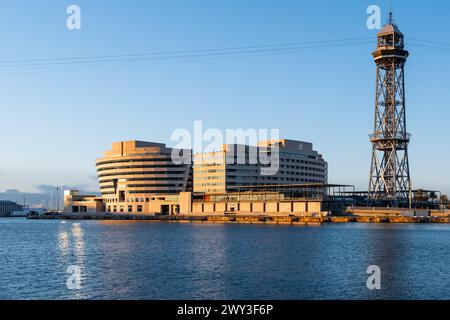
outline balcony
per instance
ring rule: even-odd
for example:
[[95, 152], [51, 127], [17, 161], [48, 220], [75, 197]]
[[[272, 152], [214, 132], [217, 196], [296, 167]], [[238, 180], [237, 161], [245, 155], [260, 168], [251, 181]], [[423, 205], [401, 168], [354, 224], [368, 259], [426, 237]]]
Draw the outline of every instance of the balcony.
[[375, 142], [385, 140], [395, 140], [403, 142], [409, 142], [412, 135], [409, 133], [398, 132], [394, 133], [384, 133], [380, 132], [373, 134], [369, 135], [371, 142]]

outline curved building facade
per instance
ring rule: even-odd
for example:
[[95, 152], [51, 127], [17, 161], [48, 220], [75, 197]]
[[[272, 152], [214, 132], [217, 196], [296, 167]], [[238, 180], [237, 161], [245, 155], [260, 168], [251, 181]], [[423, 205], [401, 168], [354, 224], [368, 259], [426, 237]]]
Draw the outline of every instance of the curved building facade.
[[164, 144], [140, 141], [113, 142], [112, 149], [104, 154], [104, 157], [96, 160], [96, 165], [100, 188], [107, 212], [123, 212], [134, 213], [149, 212], [152, 201], [159, 200], [163, 198], [178, 197], [180, 192], [190, 191], [192, 187], [192, 164], [177, 164], [172, 161], [172, 152], [176, 151], [178, 155], [190, 153], [190, 150], [175, 150], [168, 147]]

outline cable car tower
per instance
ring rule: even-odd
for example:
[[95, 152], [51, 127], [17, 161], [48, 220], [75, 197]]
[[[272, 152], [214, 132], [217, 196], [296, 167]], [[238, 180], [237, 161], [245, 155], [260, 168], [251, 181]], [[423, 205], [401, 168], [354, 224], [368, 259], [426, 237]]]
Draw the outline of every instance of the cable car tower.
[[375, 203], [395, 207], [411, 205], [411, 183], [408, 156], [408, 146], [411, 136], [406, 129], [405, 88], [404, 69], [409, 53], [404, 48], [404, 36], [395, 23], [391, 10], [387, 23], [377, 36], [378, 41], [377, 48], [373, 55], [377, 68], [377, 76], [375, 110], [374, 132], [370, 137], [373, 149], [368, 197], [371, 204]]

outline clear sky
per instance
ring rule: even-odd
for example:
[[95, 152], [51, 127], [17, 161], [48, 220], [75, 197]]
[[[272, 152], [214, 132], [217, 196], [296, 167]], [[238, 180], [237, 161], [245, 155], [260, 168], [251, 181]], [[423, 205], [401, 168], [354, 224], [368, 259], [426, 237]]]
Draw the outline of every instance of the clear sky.
[[[78, 185], [96, 191], [95, 161], [114, 141], [138, 139], [175, 144], [170, 141], [171, 132], [179, 128], [193, 129], [194, 120], [203, 120], [205, 128], [268, 128], [279, 128], [284, 138], [312, 141], [329, 163], [329, 182], [354, 184], [359, 188], [367, 190], [371, 149], [368, 136], [373, 124], [375, 65], [371, 56], [376, 44], [376, 31], [366, 28], [367, 6], [377, 3], [386, 11], [387, 1], [336, 0], [151, 0], [147, 1], [63, 0], [8, 0], [0, 4], [0, 93], [1, 125], [0, 190], [13, 189], [32, 192], [39, 185]], [[408, 129], [413, 135], [410, 147], [410, 161], [413, 187], [435, 188], [450, 193], [449, 139], [450, 97], [450, 51], [416, 45], [406, 43], [411, 54], [406, 69]], [[191, 59], [157, 60], [106, 64], [98, 63], [35, 67], [11, 68], [10, 60], [23, 60], [82, 57], [207, 49], [354, 38], [374, 38], [370, 43], [238, 56], [219, 56]], [[449, 24], [450, 4], [448, 0], [419, 1], [393, 0], [395, 19], [407, 38], [422, 39], [450, 43]], [[66, 25], [66, 8], [73, 3], [81, 7], [82, 30], [67, 30]], [[383, 23], [388, 12], [383, 11]]]

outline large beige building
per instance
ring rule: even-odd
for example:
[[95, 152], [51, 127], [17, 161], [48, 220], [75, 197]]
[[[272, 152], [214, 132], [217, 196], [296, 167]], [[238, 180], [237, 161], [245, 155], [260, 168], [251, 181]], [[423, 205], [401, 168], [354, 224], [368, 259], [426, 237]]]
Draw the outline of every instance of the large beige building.
[[[174, 149], [168, 147], [164, 144], [140, 141], [114, 142], [111, 150], [106, 152], [103, 158], [97, 159], [96, 164], [100, 187], [105, 206], [106, 212], [127, 212], [139, 213], [151, 211], [150, 204], [152, 200], [157, 200], [162, 197], [170, 197], [177, 198], [179, 193], [191, 190], [192, 186], [192, 164], [177, 164], [172, 161], [172, 154]], [[191, 150], [175, 150], [177, 154], [190, 154]], [[164, 210], [174, 210], [166, 213], [176, 213], [177, 207], [168, 207]]]
[[327, 163], [319, 153], [314, 150], [312, 143], [290, 140], [272, 140], [261, 142], [258, 146], [236, 145], [223, 145], [220, 151], [195, 155], [194, 162], [194, 192], [209, 193], [221, 193], [233, 191], [240, 186], [284, 185], [320, 183], [327, 184]]
[[236, 145], [224, 145], [221, 151], [196, 155], [194, 162], [194, 173], [191, 161], [187, 164], [177, 164], [172, 159], [172, 154], [191, 154], [191, 150], [179, 150], [168, 148], [163, 144], [139, 141], [130, 141], [113, 143], [112, 149], [96, 162], [102, 197], [81, 195], [76, 191], [66, 191], [65, 196], [65, 212], [81, 214], [86, 213], [105, 212], [113, 214], [178, 215], [225, 215], [229, 213], [284, 215], [313, 215], [328, 211], [331, 207], [326, 200], [333, 186], [327, 186], [327, 164], [319, 153], [314, 151], [311, 143], [289, 140], [272, 140], [261, 142], [258, 146]]

